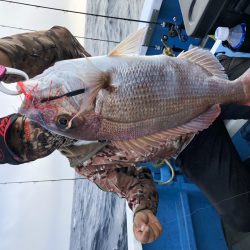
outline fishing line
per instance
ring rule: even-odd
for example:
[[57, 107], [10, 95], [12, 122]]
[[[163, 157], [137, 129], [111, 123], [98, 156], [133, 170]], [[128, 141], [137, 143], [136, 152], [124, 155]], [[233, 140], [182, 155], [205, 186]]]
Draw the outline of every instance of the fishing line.
[[38, 31], [36, 30], [25, 28], [18, 27], [5, 25], [0, 24], [0, 27], [6, 28], [17, 29], [18, 30], [29, 31], [33, 32], [34, 31]]
[[87, 178], [85, 177], [79, 177], [77, 178], [72, 178], [56, 179], [41, 180], [37, 180], [21, 181], [5, 182], [0, 182], [0, 185], [4, 185], [17, 184], [24, 184], [31, 183], [35, 184], [35, 183], [52, 182], [69, 181], [83, 180], [87, 180]]
[[[88, 40], [96, 41], [107, 42], [119, 44], [121, 41], [110, 40], [106, 39], [93, 38], [89, 37], [81, 36], [74, 35], [75, 38], [78, 38]], [[19, 27], [6, 25], [0, 24], [0, 27], [14, 29], [25, 31], [36, 32], [37, 30], [30, 29], [26, 28]], [[146, 47], [155, 49], [156, 50], [162, 50], [163, 48], [159, 45], [141, 45]], [[177, 48], [173, 47], [172, 49], [177, 52], [183, 51], [184, 49]]]
[[80, 94], [85, 93], [86, 90], [84, 88], [82, 89], [75, 90], [59, 96], [55, 96], [46, 98], [43, 98], [40, 102], [42, 103], [58, 99], [64, 97], [72, 97]]
[[[113, 43], [117, 43], [117, 44], [121, 42], [118, 41], [103, 39], [94, 38], [82, 36], [76, 36], [76, 35], [73, 37], [77, 38], [89, 40], [98, 41], [109, 42]], [[30, 29], [26, 28], [17, 27], [15, 26], [11, 26], [0, 24], [0, 27], [7, 28], [15, 29], [19, 30], [26, 31], [36, 32], [37, 30]]]
[[112, 19], [127, 21], [136, 22], [142, 23], [151, 24], [161, 25], [161, 23], [157, 22], [148, 21], [136, 19], [128, 18], [117, 17], [105, 15], [96, 14], [84, 12], [68, 10], [59, 8], [44, 6], [40, 5], [30, 4], [22, 2], [11, 1], [7, 0], [0, 0], [0, 1], [15, 4], [22, 5], [31, 7], [35, 7], [39, 8], [52, 10], [64, 12], [69, 13], [85, 15], [90, 16], [100, 17]]
[[[198, 208], [188, 214], [181, 215], [180, 218], [192, 217], [193, 216], [203, 210], [209, 209], [210, 208], [214, 208], [215, 206], [227, 201], [234, 199], [239, 197], [250, 193], [250, 191], [246, 191], [246, 192], [241, 193], [234, 196], [223, 199], [217, 202], [213, 203], [213, 205], [206, 205], [208, 206]], [[171, 220], [163, 224], [169, 224], [174, 223], [178, 220], [176, 219], [172, 219], [174, 220]], [[182, 210], [181, 208], [180, 210]]]
[[[86, 177], [78, 177], [76, 178], [72, 178], [56, 179], [42, 180], [34, 181], [36, 180], [24, 181], [5, 182], [0, 182], [0, 185], [22, 184], [27, 184], [31, 183], [35, 184], [37, 183], [52, 182], [69, 181], [88, 180]], [[249, 191], [244, 192], [231, 197], [226, 198], [219, 201], [215, 203], [214, 202], [212, 207], [212, 205], [210, 205], [203, 207], [198, 208], [188, 214], [181, 215], [179, 218], [193, 217], [195, 215], [203, 210], [209, 209], [210, 208], [214, 208], [214, 206], [218, 205], [224, 202], [237, 198], [250, 193], [250, 189]], [[174, 223], [178, 220], [176, 219], [174, 219], [164, 223], [164, 225]], [[182, 210], [181, 208], [180, 210]]]

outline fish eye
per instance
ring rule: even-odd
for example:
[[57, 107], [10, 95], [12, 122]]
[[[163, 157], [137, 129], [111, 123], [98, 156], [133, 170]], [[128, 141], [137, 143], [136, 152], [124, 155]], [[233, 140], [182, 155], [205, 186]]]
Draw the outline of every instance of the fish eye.
[[63, 129], [67, 128], [68, 125], [71, 118], [70, 116], [66, 115], [62, 115], [58, 117], [57, 121], [57, 125], [58, 127]]

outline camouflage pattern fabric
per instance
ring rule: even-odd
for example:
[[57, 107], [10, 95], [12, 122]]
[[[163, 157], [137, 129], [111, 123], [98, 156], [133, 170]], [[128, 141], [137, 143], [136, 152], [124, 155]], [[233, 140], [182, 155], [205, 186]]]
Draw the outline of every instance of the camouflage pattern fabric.
[[107, 144], [103, 144], [103, 148], [87, 160], [83, 160], [83, 157], [91, 152], [100, 147], [101, 143], [91, 143], [91, 144], [79, 146], [72, 145], [65, 147], [63, 145], [60, 149], [61, 153], [67, 156], [70, 162], [72, 167], [74, 167], [77, 173], [87, 178], [98, 186], [102, 190], [116, 193], [119, 197], [126, 198], [129, 206], [134, 213], [144, 209], [150, 209], [155, 215], [157, 211], [158, 201], [158, 194], [155, 188], [151, 173], [146, 167], [135, 167], [134, 163], [132, 163], [128, 157], [111, 145]]
[[[52, 153], [56, 149], [60, 148], [62, 145], [65, 147], [75, 142], [75, 140], [68, 138], [63, 137], [52, 133], [42, 128], [36, 123], [31, 121], [20, 115], [18, 115], [22, 117], [22, 121], [21, 125], [16, 124], [18, 123], [13, 123], [8, 131], [7, 136], [8, 145], [11, 149], [14, 154], [18, 155], [19, 161], [24, 162], [28, 162], [45, 157]], [[13, 138], [20, 138], [20, 140], [11, 142]]]
[[158, 194], [156, 190], [152, 179], [151, 172], [145, 167], [136, 167], [132, 165], [127, 166], [121, 163], [120, 164], [98, 165], [98, 166], [90, 164], [86, 166], [80, 165], [75, 168], [76, 172], [80, 175], [84, 176], [97, 185], [101, 190], [116, 193], [120, 197], [126, 199], [131, 210], [135, 213], [144, 209], [150, 209], [155, 215], [157, 211], [158, 199]]
[[[51, 66], [57, 61], [68, 59], [78, 58], [86, 56], [90, 56], [80, 44], [74, 36], [64, 27], [55, 26], [50, 29], [46, 31], [42, 31], [25, 33], [2, 38], [0, 40], [0, 50], [4, 51], [9, 57], [12, 63], [12, 67], [25, 71], [29, 76], [31, 78], [41, 73], [46, 69]], [[4, 81], [9, 82], [13, 82], [19, 80], [14, 76], [7, 76], [9, 77]]]

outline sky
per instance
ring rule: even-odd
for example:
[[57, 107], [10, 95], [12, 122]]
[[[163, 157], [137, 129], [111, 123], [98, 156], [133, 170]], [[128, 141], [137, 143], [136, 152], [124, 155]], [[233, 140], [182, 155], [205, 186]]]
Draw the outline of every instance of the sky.
[[[62, 182], [57, 182], [3, 185], [0, 184], [0, 250], [12, 250], [16, 249], [23, 250], [65, 250], [69, 249], [69, 245], [71, 214], [73, 194], [73, 181], [66, 181]], [[44, 30], [56, 25], [66, 26], [74, 35], [83, 36], [84, 32], [84, 15], [73, 14], [24, 6], [8, 3], [0, 2], [0, 25], [5, 25], [37, 30]], [[69, 178], [74, 178], [74, 171], [69, 166], [68, 160], [57, 151], [50, 156], [31, 163], [15, 166], [5, 164], [0, 166], [0, 182], [19, 181], [52, 179]], [[81, 11], [85, 11], [85, 0], [22, 0], [27, 3], [72, 10]], [[0, 93], [0, 116], [16, 112], [20, 102], [19, 97], [11, 97]], [[0, 27], [0, 37], [25, 32], [19, 30]], [[84, 40], [79, 40], [82, 44]]]

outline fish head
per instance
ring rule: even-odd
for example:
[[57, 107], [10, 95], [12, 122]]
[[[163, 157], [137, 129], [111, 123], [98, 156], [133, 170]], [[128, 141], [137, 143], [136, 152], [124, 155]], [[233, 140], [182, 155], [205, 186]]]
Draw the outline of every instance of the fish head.
[[74, 139], [91, 140], [96, 140], [96, 136], [100, 123], [99, 115], [95, 114], [94, 109], [89, 108], [83, 111], [81, 110], [84, 103], [84, 100], [89, 99], [89, 93], [84, 91], [86, 86], [83, 80], [79, 74], [73, 73], [68, 70], [59, 70], [49, 69], [42, 74], [30, 80], [23, 82], [18, 82], [18, 87], [25, 97], [19, 110], [19, 112], [48, 130], [57, 134]]

